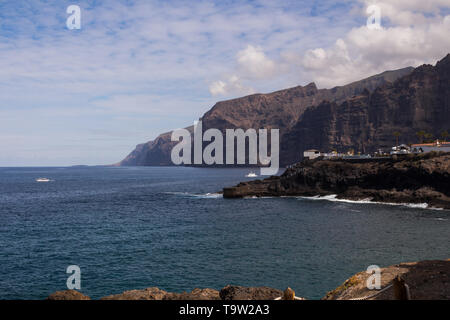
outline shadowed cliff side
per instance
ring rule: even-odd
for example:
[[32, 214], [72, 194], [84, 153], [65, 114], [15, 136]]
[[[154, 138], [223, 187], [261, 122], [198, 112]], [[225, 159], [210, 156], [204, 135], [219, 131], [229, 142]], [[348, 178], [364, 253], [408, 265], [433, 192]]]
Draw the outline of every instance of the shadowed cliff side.
[[[223, 132], [227, 129], [235, 129], [240, 128], [245, 130], [249, 128], [262, 129], [280, 128], [280, 138], [282, 142], [284, 137], [298, 121], [307, 108], [318, 105], [323, 101], [332, 101], [340, 104], [347, 99], [361, 94], [366, 90], [373, 91], [379, 86], [390, 83], [412, 72], [415, 68], [410, 67], [386, 72], [349, 84], [329, 89], [318, 89], [314, 83], [274, 92], [267, 94], [256, 94], [244, 97], [216, 103], [201, 119], [203, 123], [203, 131], [212, 128], [217, 128]], [[154, 140], [139, 145], [123, 160], [116, 165], [125, 166], [163, 166], [172, 165], [170, 156], [171, 150], [175, 143], [171, 141], [171, 131], [160, 135]], [[300, 160], [300, 150], [281, 152], [282, 157], [281, 161], [285, 163], [284, 158]], [[188, 128], [192, 131], [192, 127]]]
[[336, 150], [340, 152], [351, 149], [365, 153], [391, 147], [397, 142], [393, 132], [399, 132], [400, 142], [409, 144], [418, 142], [417, 133], [423, 130], [430, 133], [435, 138], [440, 138], [441, 132], [450, 130], [450, 54], [433, 66], [424, 65], [417, 68], [411, 73], [393, 82], [379, 87], [372, 92], [366, 90], [359, 95], [347, 99], [342, 103], [330, 101], [324, 101], [318, 105], [307, 109], [293, 127], [283, 138], [281, 142], [282, 165], [295, 163], [299, 160], [300, 154], [294, 154], [291, 150], [303, 151], [311, 148], [325, 151]]

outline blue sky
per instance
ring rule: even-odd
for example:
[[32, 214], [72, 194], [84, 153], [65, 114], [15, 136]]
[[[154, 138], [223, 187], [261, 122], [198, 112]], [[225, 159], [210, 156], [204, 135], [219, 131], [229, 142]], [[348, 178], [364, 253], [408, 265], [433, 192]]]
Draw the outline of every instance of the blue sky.
[[[365, 26], [367, 18], [365, 10], [372, 1], [72, 1], [2, 0], [0, 8], [0, 166], [42, 166], [115, 163], [123, 158], [138, 144], [155, 138], [159, 133], [190, 125], [217, 101], [257, 92], [268, 92], [315, 81], [320, 88], [340, 85], [388, 69], [435, 62], [450, 50], [448, 35], [450, 21], [448, 1], [377, 1], [382, 10], [382, 30], [371, 31]], [[81, 7], [81, 30], [69, 30], [66, 26], [66, 7], [74, 4]]]

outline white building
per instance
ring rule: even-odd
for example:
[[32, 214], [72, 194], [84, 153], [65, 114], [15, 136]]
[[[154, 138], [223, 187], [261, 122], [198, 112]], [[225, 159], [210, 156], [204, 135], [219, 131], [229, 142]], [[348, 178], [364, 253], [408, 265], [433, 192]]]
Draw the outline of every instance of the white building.
[[401, 144], [401, 145], [393, 147], [390, 153], [391, 155], [400, 154], [407, 154], [411, 153], [411, 148], [408, 146], [404, 144]]
[[411, 151], [415, 153], [424, 153], [434, 151], [446, 152], [450, 152], [450, 142], [442, 142], [438, 140], [436, 140], [436, 141], [432, 143], [416, 144], [411, 145]]
[[322, 155], [320, 151], [314, 149], [310, 149], [303, 152], [303, 154], [304, 158], [313, 159], [320, 157]]

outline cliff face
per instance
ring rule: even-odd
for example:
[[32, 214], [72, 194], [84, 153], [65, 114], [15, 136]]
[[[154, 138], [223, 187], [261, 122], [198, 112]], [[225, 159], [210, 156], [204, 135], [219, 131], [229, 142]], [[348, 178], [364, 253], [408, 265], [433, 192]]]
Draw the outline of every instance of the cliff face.
[[[315, 84], [311, 83], [304, 87], [300, 86], [267, 94], [256, 94], [237, 99], [219, 102], [210, 110], [203, 115], [202, 119], [204, 131], [210, 128], [217, 128], [223, 132], [227, 129], [241, 128], [245, 130], [249, 128], [262, 129], [279, 128], [281, 144], [284, 140], [284, 136], [290, 133], [305, 111], [310, 107], [319, 105], [323, 101], [332, 101], [337, 104], [341, 104], [353, 96], [362, 94], [366, 91], [373, 91], [380, 86], [390, 83], [412, 72], [412, 67], [392, 71], [388, 71], [354, 83], [330, 89], [317, 89]], [[117, 165], [131, 166], [154, 165], [172, 165], [170, 158], [170, 152], [175, 143], [171, 142], [170, 132], [161, 135], [152, 141], [138, 145], [134, 151]], [[299, 161], [303, 150], [293, 150], [287, 149], [281, 151], [281, 160], [282, 164]]]
[[376, 202], [397, 203], [425, 203], [434, 207], [450, 209], [450, 153], [430, 153], [419, 155], [409, 155], [394, 159], [388, 158], [384, 159], [362, 160], [355, 161], [349, 160], [318, 160], [314, 161], [306, 160], [286, 170], [281, 176], [242, 183], [234, 187], [224, 189], [224, 198], [235, 198], [253, 196], [312, 196], [337, 195], [338, 198], [356, 200], [369, 199]]
[[300, 156], [288, 150], [304, 150], [312, 148], [328, 151], [334, 149], [338, 151], [346, 151], [351, 148], [361, 152], [373, 152], [380, 148], [389, 148], [397, 142], [393, 132], [400, 132], [399, 141], [405, 143], [417, 143], [416, 133], [421, 130], [431, 133], [438, 139], [442, 131], [450, 129], [450, 55], [443, 59], [435, 67], [427, 65], [416, 68], [412, 73], [401, 78], [392, 83], [388, 83], [375, 89], [372, 93], [366, 90], [360, 95], [347, 99], [343, 103], [324, 101], [317, 106], [307, 109], [290, 131], [283, 138], [281, 145], [282, 163], [287, 164], [297, 162]]

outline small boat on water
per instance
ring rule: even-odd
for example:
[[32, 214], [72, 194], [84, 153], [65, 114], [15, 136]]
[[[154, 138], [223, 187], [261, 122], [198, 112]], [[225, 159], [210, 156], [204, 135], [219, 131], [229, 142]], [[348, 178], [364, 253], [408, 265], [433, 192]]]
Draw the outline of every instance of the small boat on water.
[[47, 178], [40, 178], [36, 179], [36, 182], [50, 182], [51, 180]]
[[246, 177], [257, 177], [257, 174], [253, 172], [251, 172], [247, 174]]

